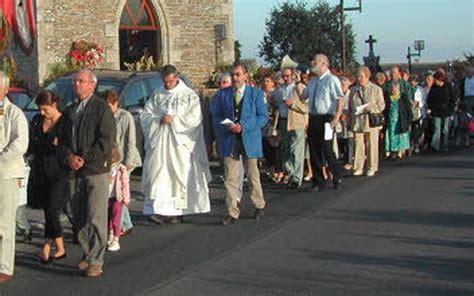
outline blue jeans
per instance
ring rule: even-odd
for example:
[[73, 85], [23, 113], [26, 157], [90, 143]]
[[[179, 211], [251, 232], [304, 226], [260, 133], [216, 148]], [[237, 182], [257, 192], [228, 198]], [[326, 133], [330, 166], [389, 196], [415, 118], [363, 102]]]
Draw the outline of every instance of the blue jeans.
[[448, 151], [448, 146], [449, 124], [449, 117], [433, 117], [433, 129], [434, 129], [431, 143], [431, 147], [436, 150], [439, 151]]

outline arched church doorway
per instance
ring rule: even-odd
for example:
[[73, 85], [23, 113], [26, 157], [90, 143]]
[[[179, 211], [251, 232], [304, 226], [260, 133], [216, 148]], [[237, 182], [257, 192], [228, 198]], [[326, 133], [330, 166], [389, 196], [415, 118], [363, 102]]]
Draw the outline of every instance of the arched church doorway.
[[140, 60], [142, 56], [150, 54], [156, 63], [158, 61], [161, 53], [161, 37], [159, 23], [154, 9], [149, 0], [127, 0], [123, 9], [121, 17], [119, 31], [120, 53], [120, 67], [122, 70], [126, 69], [124, 63], [134, 63]]

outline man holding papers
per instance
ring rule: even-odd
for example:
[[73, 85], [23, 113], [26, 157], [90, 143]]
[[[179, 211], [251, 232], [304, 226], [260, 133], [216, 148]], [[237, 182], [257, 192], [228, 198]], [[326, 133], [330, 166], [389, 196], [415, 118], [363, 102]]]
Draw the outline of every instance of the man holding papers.
[[317, 54], [312, 61], [312, 70], [317, 76], [312, 79], [309, 83], [303, 94], [303, 98], [309, 100], [309, 120], [308, 137], [310, 149], [310, 155], [313, 172], [313, 192], [317, 192], [323, 190], [327, 184], [323, 174], [323, 165], [327, 162], [333, 177], [332, 181], [336, 190], [341, 183], [341, 169], [337, 161], [332, 145], [332, 141], [325, 134], [331, 132], [338, 123], [343, 109], [342, 99], [343, 95], [341, 84], [338, 78], [330, 73], [328, 58], [322, 54]]
[[258, 158], [263, 156], [262, 147], [262, 128], [266, 125], [268, 117], [263, 97], [263, 92], [246, 84], [248, 77], [247, 65], [237, 62], [233, 64], [232, 77], [232, 87], [225, 88], [218, 91], [211, 103], [211, 112], [218, 150], [220, 155], [224, 159], [227, 217], [222, 221], [223, 225], [235, 224], [240, 214], [237, 197], [240, 175], [240, 159], [242, 158], [246, 175], [249, 183], [251, 199], [255, 208], [254, 218], [259, 219], [263, 217], [263, 209], [265, 205], [258, 167]]

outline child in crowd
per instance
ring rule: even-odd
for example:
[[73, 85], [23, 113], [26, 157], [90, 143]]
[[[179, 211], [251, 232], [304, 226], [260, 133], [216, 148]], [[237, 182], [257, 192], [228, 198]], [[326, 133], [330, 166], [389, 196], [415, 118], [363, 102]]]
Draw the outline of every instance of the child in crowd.
[[126, 166], [120, 163], [120, 156], [118, 151], [115, 147], [112, 151], [112, 166], [109, 178], [109, 197], [108, 220], [109, 237], [107, 245], [108, 245], [108, 251], [116, 251], [120, 250], [119, 240], [121, 233], [122, 205], [128, 206], [130, 201], [130, 183], [129, 174]]

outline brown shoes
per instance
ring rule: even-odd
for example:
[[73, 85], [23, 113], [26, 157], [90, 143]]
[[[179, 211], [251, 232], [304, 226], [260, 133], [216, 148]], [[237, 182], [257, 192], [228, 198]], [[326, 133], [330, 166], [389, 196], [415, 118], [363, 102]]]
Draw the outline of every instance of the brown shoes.
[[85, 260], [84, 259], [82, 260], [78, 263], [78, 268], [82, 271], [83, 271], [89, 268], [89, 263]]
[[100, 277], [102, 274], [103, 273], [102, 266], [96, 265], [89, 265], [89, 267], [86, 271], [86, 276], [92, 278]]
[[12, 279], [12, 275], [9, 275], [4, 273], [0, 273], [0, 283], [4, 283], [8, 282]]

